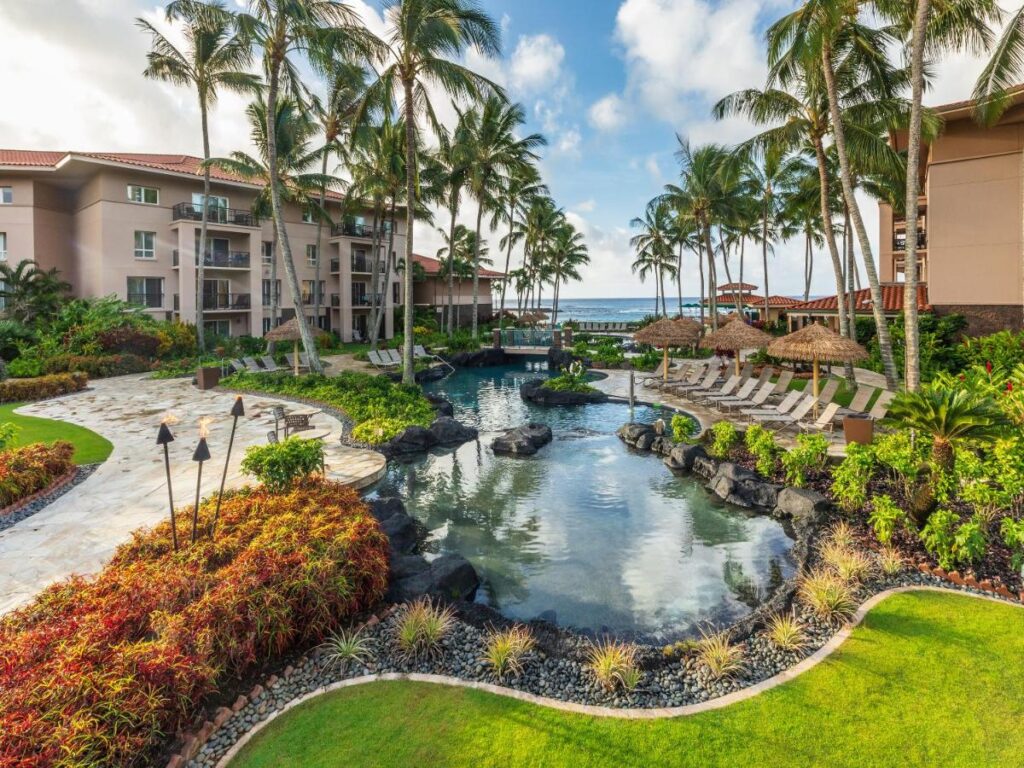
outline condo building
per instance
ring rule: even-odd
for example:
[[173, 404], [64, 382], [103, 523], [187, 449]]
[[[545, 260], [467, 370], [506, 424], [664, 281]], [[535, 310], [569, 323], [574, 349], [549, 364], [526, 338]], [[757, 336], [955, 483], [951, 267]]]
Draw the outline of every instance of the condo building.
[[[397, 220], [393, 239], [388, 225], [380, 228], [381, 256], [374, 275], [372, 252], [375, 235], [371, 211], [343, 213], [340, 197], [331, 195], [327, 205], [334, 226], [324, 225], [318, 253], [317, 226], [311, 212], [287, 203], [284, 214], [301, 293], [298, 309], [288, 288], [279, 253], [275, 254], [273, 221], [253, 214], [253, 204], [261, 188], [231, 174], [214, 169], [208, 208], [208, 232], [201, 292], [197, 285], [199, 239], [204, 200], [199, 158], [183, 155], [59, 152], [0, 150], [0, 259], [14, 265], [30, 259], [45, 269], [56, 268], [77, 297], [117, 296], [163, 318], [195, 323], [200, 295], [205, 329], [222, 336], [262, 335], [273, 326], [274, 293], [279, 297], [277, 323], [293, 318], [299, 310], [312, 320], [319, 293], [320, 312], [315, 324], [349, 342], [367, 338], [374, 295], [384, 300], [383, 332], [386, 338], [394, 336], [394, 309], [403, 303], [399, 254], [405, 253], [405, 216]], [[391, 254], [384, 257], [390, 239]]]

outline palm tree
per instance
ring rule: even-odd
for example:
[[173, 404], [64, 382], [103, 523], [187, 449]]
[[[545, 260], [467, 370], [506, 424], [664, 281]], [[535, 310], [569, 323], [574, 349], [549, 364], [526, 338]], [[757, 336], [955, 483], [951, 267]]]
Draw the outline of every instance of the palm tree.
[[[400, 94], [406, 130], [407, 201], [409, 209], [406, 234], [406, 264], [412, 264], [418, 176], [416, 163], [417, 119], [424, 114], [437, 133], [437, 119], [431, 100], [431, 86], [454, 98], [476, 98], [483, 92], [500, 92], [499, 88], [484, 77], [453, 61], [469, 47], [475, 47], [485, 55], [497, 55], [500, 50], [500, 31], [494, 21], [472, 0], [390, 0], [388, 13], [393, 29], [387, 42], [387, 65], [367, 93], [366, 105], [389, 103], [393, 94]], [[403, 383], [414, 384], [412, 281], [412, 269], [405, 271], [404, 362]]]
[[[221, 89], [238, 93], [255, 93], [260, 89], [259, 77], [245, 71], [251, 62], [251, 52], [248, 42], [236, 33], [236, 17], [218, 2], [200, 2], [196, 0], [176, 0], [167, 6], [165, 15], [168, 22], [182, 22], [187, 48], [181, 51], [150, 23], [140, 18], [136, 20], [137, 25], [152, 36], [152, 49], [147, 55], [148, 64], [143, 76], [195, 89], [198, 97], [201, 123], [204, 162], [210, 159], [208, 117], [209, 109], [215, 105]], [[203, 196], [196, 281], [196, 322], [198, 347], [201, 352], [205, 350], [203, 311], [204, 268], [207, 240], [211, 179], [208, 165], [203, 168]]]
[[[277, 101], [277, 115], [273, 121], [278, 161], [278, 179], [281, 186], [281, 196], [287, 202], [312, 212], [320, 220], [328, 215], [320, 206], [318, 200], [323, 190], [332, 188], [339, 183], [336, 178], [307, 170], [314, 165], [320, 153], [311, 147], [316, 128], [308, 113], [302, 111], [296, 102], [290, 99]], [[258, 157], [237, 151], [224, 158], [211, 158], [204, 163], [204, 167], [217, 168], [236, 175], [260, 187], [252, 205], [253, 215], [266, 218], [272, 211], [271, 172], [269, 164], [270, 151], [267, 130], [266, 104], [260, 100], [251, 104], [246, 111], [251, 126], [250, 135], [252, 144], [257, 148]], [[276, 221], [271, 216], [273, 231], [273, 258], [271, 262], [271, 325], [277, 325], [280, 297], [277, 287], [277, 256], [280, 237]], [[301, 312], [301, 303], [296, 303], [297, 314]]]
[[677, 225], [668, 201], [660, 196], [650, 201], [643, 216], [634, 218], [629, 225], [639, 232], [630, 239], [630, 246], [636, 250], [638, 256], [632, 265], [632, 271], [638, 275], [643, 282], [649, 274], [654, 277], [656, 294], [655, 299], [655, 315], [658, 315], [659, 300], [662, 314], [667, 316], [664, 286], [664, 278], [667, 271], [675, 269], [675, 249]]
[[0, 262], [0, 297], [3, 301], [3, 316], [27, 325], [33, 323], [44, 322], [46, 318], [56, 315], [66, 295], [71, 289], [71, 284], [60, 279], [58, 269], [42, 270], [33, 260], [20, 261], [15, 268], [5, 262]]
[[506, 254], [499, 312], [499, 331], [503, 325], [505, 310], [506, 292], [511, 276], [511, 257], [513, 248], [522, 241], [521, 232], [521, 225], [533, 201], [537, 198], [548, 194], [548, 188], [541, 181], [540, 175], [535, 165], [527, 162], [514, 164], [504, 181], [499, 195], [504, 202], [496, 208], [491, 224], [491, 229], [496, 229], [501, 220], [508, 224], [510, 232], [499, 242]]
[[590, 262], [589, 253], [582, 234], [566, 221], [551, 237], [550, 253], [548, 261], [553, 282], [553, 297], [551, 323], [552, 328], [556, 327], [559, 304], [561, 284], [570, 281], [578, 281], [582, 279], [578, 269]]
[[670, 216], [667, 233], [669, 241], [674, 244], [677, 249], [677, 258], [675, 274], [677, 288], [678, 310], [678, 315], [683, 316], [683, 292], [682, 285], [683, 263], [683, 255], [686, 250], [697, 255], [700, 259], [701, 243], [694, 220], [681, 214], [672, 207], [670, 201], [665, 200], [665, 204], [669, 206]]
[[[451, 131], [442, 128], [439, 133], [439, 145], [436, 157], [440, 177], [439, 183], [443, 196], [443, 204], [447, 206], [450, 216], [450, 220], [447, 241], [454, 241], [458, 213], [461, 205], [461, 197], [469, 176], [469, 139], [464, 111], [458, 110], [458, 121]], [[454, 305], [454, 271], [452, 261], [455, 252], [449, 250], [448, 254], [449, 263], [446, 272], [448, 285], [447, 306], [447, 332], [449, 337], [453, 336], [455, 325], [453, 313]]]
[[820, 180], [816, 170], [805, 161], [803, 167], [799, 172], [793, 192], [786, 201], [784, 216], [787, 221], [787, 227], [793, 230], [794, 235], [799, 234], [803, 236], [805, 249], [804, 260], [804, 302], [808, 301], [813, 274], [815, 247], [822, 247], [825, 243], [825, 230], [820, 207]]
[[[379, 54], [379, 42], [362, 25], [358, 15], [352, 8], [337, 0], [250, 0], [248, 13], [239, 15], [239, 26], [245, 36], [260, 48], [266, 84], [266, 103], [268, 159], [271, 210], [281, 250], [281, 257], [289, 289], [296, 308], [302, 307], [302, 300], [289, 237], [284, 218], [281, 165], [277, 152], [275, 116], [282, 89], [289, 90], [297, 96], [301, 90], [301, 78], [294, 56], [314, 52], [322, 61], [325, 51], [333, 51], [342, 58]], [[308, 322], [299, 322], [302, 342], [312, 371], [322, 374], [323, 368]]]
[[973, 98], [977, 102], [975, 110], [978, 121], [985, 125], [995, 125], [1012, 103], [1010, 98], [1013, 87], [1019, 84], [1024, 67], [1024, 4], [1010, 18], [1002, 35], [996, 44], [991, 58], [979, 77], [974, 89]]
[[438, 277], [457, 280], [461, 296], [463, 280], [471, 278], [478, 269], [473, 267], [477, 257], [481, 265], [491, 265], [487, 243], [478, 243], [476, 232], [459, 223], [454, 230], [454, 247], [452, 247], [449, 234], [440, 229], [436, 230], [442, 237], [445, 245], [437, 251], [437, 257], [441, 264]]
[[[535, 133], [522, 138], [516, 137], [516, 132], [525, 122], [525, 111], [521, 104], [510, 104], [501, 96], [491, 94], [480, 107], [471, 110], [466, 116], [466, 129], [469, 139], [469, 163], [468, 188], [478, 204], [476, 224], [476, 244], [480, 245], [483, 216], [485, 211], [497, 212], [502, 202], [495, 192], [515, 166], [535, 162], [539, 159], [534, 150], [547, 144], [544, 137]], [[478, 332], [479, 274], [475, 272], [473, 283], [472, 333], [475, 339]]]

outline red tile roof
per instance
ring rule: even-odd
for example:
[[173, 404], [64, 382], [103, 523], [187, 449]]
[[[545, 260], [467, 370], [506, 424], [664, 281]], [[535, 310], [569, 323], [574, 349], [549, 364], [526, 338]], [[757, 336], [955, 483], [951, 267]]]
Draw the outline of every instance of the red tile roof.
[[[768, 297], [768, 302], [770, 307], [788, 308], [801, 303], [799, 299], [778, 295], [772, 295]], [[763, 308], [765, 300], [763, 296], [744, 292], [741, 297], [744, 306], [752, 308]], [[735, 302], [735, 295], [730, 293], [725, 293], [717, 296], [718, 304], [722, 306], [732, 306]], [[706, 298], [704, 304], [710, 304]]]
[[0, 149], [0, 165], [15, 166], [48, 166], [53, 167], [68, 153], [59, 152], [16, 150], [6, 150]]
[[747, 283], [742, 283], [733, 282], [718, 286], [719, 292], [734, 291], [739, 290], [745, 292], [756, 290], [759, 286]]
[[[887, 313], [898, 313], [903, 311], [904, 289], [904, 284], [890, 283], [881, 285], [882, 295], [883, 311]], [[794, 312], [835, 312], [837, 307], [837, 296], [830, 296], [795, 305], [789, 308]], [[865, 288], [854, 293], [854, 302], [855, 312], [868, 314], [872, 311], [870, 289]], [[931, 311], [926, 284], [919, 284], [917, 300], [919, 311]]]
[[[424, 256], [417, 254], [413, 254], [413, 261], [423, 267], [424, 271], [428, 277], [432, 277], [437, 276], [440, 272], [442, 264], [438, 259]], [[479, 277], [488, 279], [500, 279], [504, 277], [503, 273], [481, 268], [479, 271]]]

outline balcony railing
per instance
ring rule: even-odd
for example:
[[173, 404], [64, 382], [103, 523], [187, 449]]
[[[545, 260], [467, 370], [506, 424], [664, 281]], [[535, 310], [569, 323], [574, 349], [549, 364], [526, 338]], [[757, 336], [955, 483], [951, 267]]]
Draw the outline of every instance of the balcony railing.
[[[373, 305], [374, 294], [366, 293], [353, 293], [352, 302], [353, 307], [369, 307]], [[376, 294], [377, 303], [379, 304], [383, 294]]]
[[[239, 251], [207, 253], [203, 261], [204, 267], [232, 269], [249, 269], [251, 265], [251, 257], [249, 252]], [[179, 251], [174, 249], [173, 254], [172, 263], [175, 267], [179, 266]], [[198, 265], [198, 254], [195, 261]]]
[[203, 294], [203, 307], [204, 311], [246, 311], [251, 309], [251, 294], [247, 293], [233, 294], [222, 294]]
[[340, 258], [332, 258], [330, 261], [330, 274], [336, 274], [340, 273]]
[[164, 294], [161, 292], [129, 292], [127, 295], [127, 303], [152, 309], [159, 309], [163, 307], [163, 300]]
[[540, 329], [527, 329], [525, 330], [510, 330], [502, 331], [500, 337], [502, 347], [549, 347], [553, 345], [554, 341], [553, 331]]
[[[246, 227], [257, 227], [261, 224], [260, 219], [247, 210], [226, 208], [211, 205], [207, 207], [208, 214], [207, 219], [210, 224], [223, 224]], [[176, 221], [201, 221], [203, 213], [202, 206], [197, 206], [190, 203], [178, 203], [172, 209], [172, 219]]]
[[340, 299], [340, 294], [336, 293], [332, 293], [330, 296], [330, 306], [337, 308], [341, 306]]
[[[368, 274], [372, 272], [373, 263], [371, 258], [360, 256], [352, 256], [352, 273], [364, 273]], [[386, 267], [386, 263], [384, 259], [378, 260], [378, 271], [381, 273], [385, 272]]]
[[[907, 243], [907, 236], [905, 232], [896, 232], [893, 237], [893, 247], [894, 251], [905, 251]], [[927, 231], [921, 230], [917, 232], [917, 248], [927, 248]]]
[[[314, 304], [316, 296], [312, 293], [303, 292], [301, 296], [301, 300], [303, 305], [307, 306], [311, 306]], [[321, 295], [321, 304], [323, 304], [325, 299]]]
[[[351, 222], [342, 222], [332, 226], [332, 237], [339, 237], [343, 236], [368, 239], [374, 237], [374, 229], [372, 225], [362, 224]], [[380, 230], [380, 234], [386, 234], [385, 230]]]

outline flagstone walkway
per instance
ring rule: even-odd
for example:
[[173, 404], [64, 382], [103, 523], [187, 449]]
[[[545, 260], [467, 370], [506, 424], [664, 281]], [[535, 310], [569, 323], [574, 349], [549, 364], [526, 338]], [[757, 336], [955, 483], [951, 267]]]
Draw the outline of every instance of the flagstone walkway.
[[[172, 413], [181, 421], [171, 429], [177, 439], [169, 446], [175, 504], [179, 508], [195, 501], [197, 466], [190, 460], [199, 438], [199, 417], [211, 417], [209, 443], [212, 458], [203, 468], [202, 495], [216, 491], [223, 471], [232, 420], [229, 413], [236, 396], [228, 393], [198, 390], [185, 379], [155, 381], [139, 375], [95, 381], [86, 392], [20, 407], [18, 413], [77, 423], [106, 437], [115, 446], [110, 457], [87, 479], [41, 511], [0, 533], [0, 615], [25, 603], [40, 589], [68, 575], [95, 572], [137, 528], [157, 524], [168, 515], [168, 502], [163, 453], [155, 442], [158, 426], [164, 413]], [[341, 423], [325, 413], [312, 418], [318, 435], [326, 434], [328, 477], [360, 489], [376, 481], [385, 471], [385, 459], [378, 453], [340, 445]], [[271, 408], [281, 403], [290, 411], [307, 411], [311, 409], [265, 397], [245, 396], [245, 415], [239, 421], [227, 477], [227, 487], [236, 487], [252, 481], [240, 473], [240, 463], [247, 446], [267, 443], [267, 434], [275, 428]]]

